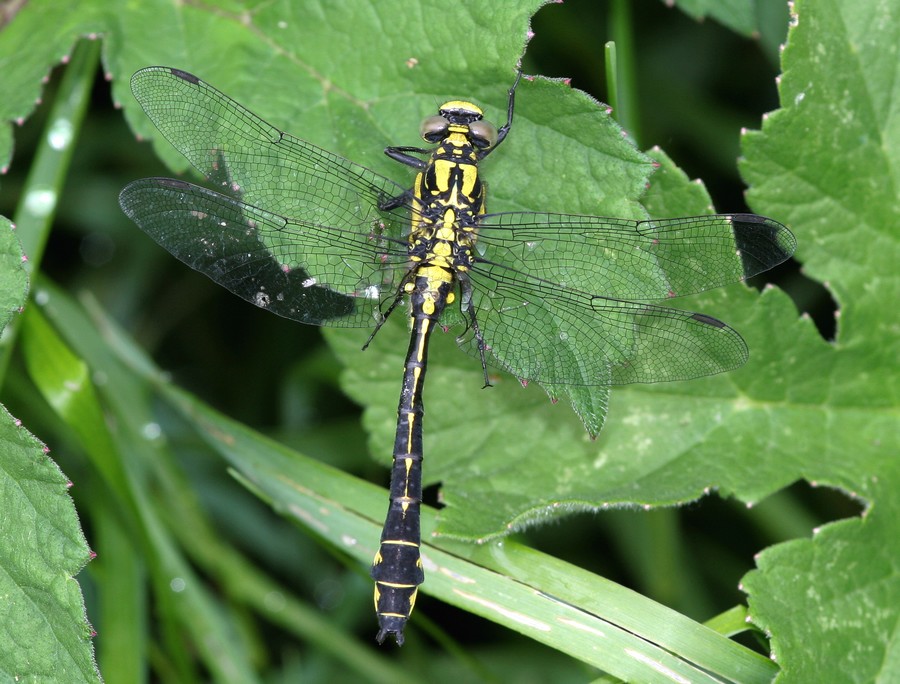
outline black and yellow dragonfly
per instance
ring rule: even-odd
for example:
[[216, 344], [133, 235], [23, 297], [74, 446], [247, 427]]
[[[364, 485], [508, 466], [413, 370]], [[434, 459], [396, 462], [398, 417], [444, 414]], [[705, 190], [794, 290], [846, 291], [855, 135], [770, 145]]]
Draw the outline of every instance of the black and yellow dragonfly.
[[641, 221], [590, 216], [526, 212], [487, 213], [478, 164], [506, 138], [512, 123], [516, 82], [508, 93], [507, 123], [498, 129], [483, 118], [482, 109], [468, 101], [449, 101], [421, 124], [422, 138], [434, 148], [388, 147], [385, 154], [418, 171], [411, 189], [273, 127], [197, 77], [173, 68], [149, 67], [132, 76], [133, 94], [162, 134], [203, 174], [213, 190], [180, 180], [153, 177], [128, 184], [119, 197], [123, 210], [136, 224], [179, 259], [251, 303], [305, 324], [373, 328], [371, 339], [393, 311], [404, 308], [412, 331], [403, 377], [390, 488], [390, 505], [372, 570], [380, 642], [390, 635], [400, 644], [424, 574], [420, 557], [419, 509], [421, 496], [423, 388], [429, 338], [435, 327], [460, 326], [459, 346], [479, 359], [488, 385], [488, 366], [502, 368], [518, 378], [548, 385], [608, 385], [680, 380], [724, 372], [743, 365], [749, 352], [738, 332], [712, 317], [647, 303], [702, 291], [745, 279], [787, 260], [795, 249], [795, 237], [779, 222], [750, 213]]

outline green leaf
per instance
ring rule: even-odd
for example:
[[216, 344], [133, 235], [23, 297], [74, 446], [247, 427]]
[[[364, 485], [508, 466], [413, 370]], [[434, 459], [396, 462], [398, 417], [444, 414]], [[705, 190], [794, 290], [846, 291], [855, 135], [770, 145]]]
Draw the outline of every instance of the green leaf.
[[[129, 92], [128, 77], [141, 67], [157, 64], [173, 66], [198, 74], [254, 111], [264, 112], [272, 124], [373, 167], [397, 170], [379, 152], [384, 145], [410, 135], [409, 121], [415, 122], [439, 100], [464, 96], [502, 104], [504, 90], [513, 79], [515, 65], [525, 46], [528, 17], [549, 0], [478, 2], [462, 4], [449, 14], [445, 3], [425, 3], [414, 12], [401, 0], [373, 3], [363, 0], [334, 3], [325, 10], [308, 2], [289, 7], [264, 3], [249, 8], [179, 5], [156, 1], [129, 6], [127, 12], [97, 2], [71, 3], [47, 0], [39, 5], [25, 4], [3, 29], [0, 45], [0, 70], [4, 75], [4, 97], [0, 105], [3, 120], [26, 119], [40, 98], [43, 79], [51, 67], [64, 60], [81, 36], [111, 36], [104, 55], [104, 67], [113, 78], [114, 99], [123, 106], [136, 131], [149, 139], [158, 137]], [[13, 148], [9, 127], [0, 135], [0, 166], [5, 166]], [[184, 170], [186, 162], [168, 146], [161, 146], [170, 165]], [[280, 87], [260, 88], [260, 69], [266, 82]], [[289, 126], [290, 121], [303, 121], [301, 131]], [[497, 31], [498, 26], [518, 26], [514, 31]], [[371, 136], [359, 136], [357, 131], [371, 131]]]
[[[898, 405], [900, 332], [896, 324], [896, 305], [900, 292], [896, 266], [900, 258], [900, 210], [896, 178], [900, 177], [900, 101], [894, 95], [899, 74], [895, 48], [900, 42], [900, 10], [893, 1], [867, 0], [855, 3], [797, 2], [783, 62], [779, 109], [764, 120], [762, 131], [745, 134], [743, 173], [753, 187], [748, 196], [755, 209], [781, 216], [797, 231], [805, 274], [826, 283], [840, 308], [834, 344], [805, 344], [791, 352], [781, 380], [790, 433], [761, 467], [783, 483], [799, 478], [840, 489], [866, 504], [864, 517], [824, 526], [811, 538], [773, 547], [759, 555], [759, 568], [744, 579], [754, 621], [773, 635], [772, 644], [786, 681], [890, 681], [899, 677], [897, 625], [900, 614], [900, 589], [895, 566], [900, 550], [900, 517], [896, 493], [900, 483], [896, 456], [900, 448]], [[770, 344], [788, 344], [791, 331], [775, 331]]]
[[28, 279], [24, 266], [25, 257], [20, 244], [15, 234], [13, 225], [7, 218], [0, 216], [0, 329], [5, 328], [13, 314], [21, 309], [24, 304], [28, 289]]
[[[168, 31], [163, 38], [146, 29], [159, 12], [148, 4], [127, 15], [125, 50], [113, 53], [111, 67], [127, 75], [152, 61], [147, 54], [166, 55], [155, 61], [193, 71], [252, 110], [263, 111], [271, 123], [396, 178], [399, 170], [379, 152], [386, 145], [410, 138], [409, 124], [433, 109], [435, 99], [465, 96], [486, 104], [497, 103], [499, 114], [505, 112], [504, 97], [525, 44], [528, 17], [547, 0], [534, 0], [528, 5], [509, 1], [465, 6], [451, 22], [442, 3], [421, 7], [420, 49], [410, 51], [409, 28], [404, 21], [382, 21], [382, 17], [406, 17], [408, 8], [397, 0], [379, 4], [377, 12], [365, 2], [337, 4], [325, 15], [305, 5], [285, 19], [275, 7], [262, 6], [253, 13], [253, 30], [224, 22], [220, 39], [182, 43]], [[583, 122], [582, 134], [596, 130], [596, 120], [586, 119], [590, 99], [582, 96], [557, 100], [546, 96], [543, 109], [535, 111], [538, 122], [553, 117], [555, 134], [533, 140], [532, 154], [513, 153], [510, 164], [524, 197], [537, 196], [535, 183], [543, 173], [566, 174], [551, 146], [565, 144]], [[612, 205], [624, 183], [632, 196], [639, 186], [645, 159], [618, 146], [615, 134], [607, 131], [601, 144], [601, 155], [589, 161], [590, 171], [603, 179]], [[607, 401], [606, 389], [562, 388], [551, 391], [566, 395], [592, 434], [600, 430]], [[11, 25], [6, 48], [12, 56], [44, 31], [42, 16], [23, 10]], [[87, 11], [80, 14], [62, 12], [54, 35], [96, 32], [112, 17]], [[206, 35], [219, 18], [188, 6], [171, 17], [187, 35]], [[114, 82], [114, 93], [142, 136], [159, 138], [126, 88], [126, 78]], [[258, 87], [258, 81], [236, 66], [247, 62], [266, 64], [267, 78], [274, 83], [289, 83], [290, 100], [279, 99], [280, 93]], [[258, 40], [258, 31], [274, 33], [280, 43], [291, 45], [292, 55], [274, 60], [258, 51], [270, 49]], [[36, 61], [18, 65], [10, 81], [24, 86], [39, 67]], [[160, 153], [172, 167], [183, 170], [186, 162], [166, 142], [159, 142]], [[372, 39], [340, 47], [329, 27], [342, 26], [341, 36], [367, 35]], [[222, 63], [219, 42], [229, 42], [231, 54], [242, 56], [238, 63]], [[571, 211], [580, 204], [578, 194], [564, 191], [559, 197]], [[505, 203], [499, 194], [495, 209], [530, 206], [519, 197]], [[623, 202], [616, 216], [634, 215], [638, 208]], [[27, 109], [24, 101], [13, 106], [9, 115], [21, 116]], [[520, 26], [520, 33], [497, 33], [496, 26]], [[371, 79], [371, 64], [381, 64], [379, 79]], [[302, 118], [303, 131], [293, 130], [288, 122]], [[629, 165], [614, 164], [624, 152], [629, 158]], [[490, 45], [495, 56], [487, 60], [483, 46]], [[348, 57], [334, 65], [335, 50]], [[370, 135], [347, 135], [347, 131], [371, 131]], [[561, 87], [538, 82], [536, 89]], [[522, 125], [521, 140], [528, 134]]]
[[[3, 26], [0, 32], [0, 71], [4, 74], [3, 97], [0, 101], [0, 121], [22, 121], [28, 117], [40, 101], [47, 74], [53, 66], [69, 59], [73, 47], [81, 36], [95, 36], [109, 28], [108, 19], [99, 3], [85, 2], [76, 4], [53, 0], [49, 0], [38, 7], [25, 5], [14, 9], [8, 24]], [[0, 129], [0, 168], [7, 168], [13, 151], [12, 126], [5, 126]]]
[[[72, 484], [47, 454], [47, 448], [4, 408], [0, 407], [0, 540], [0, 607], [0, 674], [8, 681], [41, 681], [96, 682], [99, 678], [93, 659], [92, 639], [93, 631], [87, 620], [80, 588], [74, 577], [91, 557], [68, 490]], [[0, 308], [5, 324], [13, 310], [23, 307], [27, 280], [23, 266], [23, 254], [9, 221], [0, 218]]]
[[0, 582], [3, 607], [0, 631], [4, 646], [0, 650], [0, 672], [9, 681], [39, 681], [96, 682], [98, 677], [92, 654], [92, 630], [86, 619], [80, 588], [73, 578], [91, 557], [67, 488], [72, 484], [46, 454], [46, 448], [3, 408], [0, 417], [0, 457], [3, 495], [0, 507], [0, 533], [4, 540], [0, 563], [3, 578]]

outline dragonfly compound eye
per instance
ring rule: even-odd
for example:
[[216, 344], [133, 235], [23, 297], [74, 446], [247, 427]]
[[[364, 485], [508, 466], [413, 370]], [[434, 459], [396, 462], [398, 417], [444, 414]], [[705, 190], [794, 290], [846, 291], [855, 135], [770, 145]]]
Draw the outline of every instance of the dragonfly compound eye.
[[450, 122], [444, 117], [440, 115], [433, 115], [423, 120], [420, 129], [421, 138], [430, 143], [436, 143], [443, 139], [447, 134], [448, 129]]
[[479, 120], [469, 124], [470, 139], [473, 144], [480, 149], [484, 149], [492, 147], [497, 143], [498, 135], [498, 129], [491, 123], [484, 120]]

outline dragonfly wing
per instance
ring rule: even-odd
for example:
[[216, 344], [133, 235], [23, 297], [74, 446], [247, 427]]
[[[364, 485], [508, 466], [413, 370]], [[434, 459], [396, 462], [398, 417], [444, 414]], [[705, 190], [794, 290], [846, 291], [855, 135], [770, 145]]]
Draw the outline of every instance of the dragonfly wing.
[[130, 183], [120, 194], [120, 203], [126, 215], [155, 240], [182, 261], [249, 302], [288, 318], [309, 324], [354, 327], [375, 326], [384, 301], [391, 299], [405, 271], [406, 250], [403, 242], [310, 223], [299, 223], [245, 204], [211, 190], [182, 181], [163, 178], [149, 178]]
[[[471, 270], [472, 298], [486, 351], [491, 363], [522, 379], [548, 384], [581, 385], [647, 383], [689, 379], [731, 370], [742, 365], [748, 357], [746, 344], [737, 332], [720, 321], [707, 316], [665, 307], [598, 296], [545, 281], [496, 263], [481, 261]], [[463, 349], [474, 355], [479, 355], [478, 342], [472, 329], [459, 341]]]
[[408, 221], [404, 208], [383, 212], [378, 210], [379, 203], [403, 193], [406, 189], [358, 164], [278, 130], [194, 75], [167, 67], [149, 67], [135, 73], [131, 81], [134, 96], [159, 130], [217, 190], [251, 205], [302, 222], [334, 226], [366, 234], [374, 221], [382, 221], [387, 235], [399, 237]]
[[544, 213], [513, 212], [484, 215], [480, 220], [478, 243], [486, 258], [543, 280], [616, 299], [651, 301], [690, 294], [740, 281], [767, 270], [789, 258], [796, 247], [795, 237], [786, 227], [771, 219], [751, 214], [714, 215], [638, 221], [625, 219]]

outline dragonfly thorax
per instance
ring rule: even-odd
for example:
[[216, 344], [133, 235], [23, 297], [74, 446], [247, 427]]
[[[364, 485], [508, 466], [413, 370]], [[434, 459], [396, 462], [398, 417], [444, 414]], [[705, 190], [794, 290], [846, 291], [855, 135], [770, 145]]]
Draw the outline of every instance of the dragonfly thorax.
[[412, 236], [409, 251], [410, 260], [415, 264], [424, 264], [437, 266], [454, 272], [467, 270], [472, 263], [472, 253], [477, 237], [473, 225], [465, 225], [457, 220], [445, 220], [450, 215], [455, 215], [452, 209], [448, 209], [443, 220], [433, 223], [423, 223], [417, 233]]
[[[471, 140], [470, 124], [454, 123], [441, 117], [445, 124], [445, 136], [417, 176], [413, 189], [415, 199], [409, 243], [409, 256], [412, 263], [435, 265], [452, 271], [467, 270], [471, 262], [471, 254], [476, 238], [477, 217], [484, 212], [485, 188], [479, 177], [478, 164], [481, 156]], [[480, 117], [480, 109], [468, 113]], [[488, 123], [480, 120], [474, 123]]]

